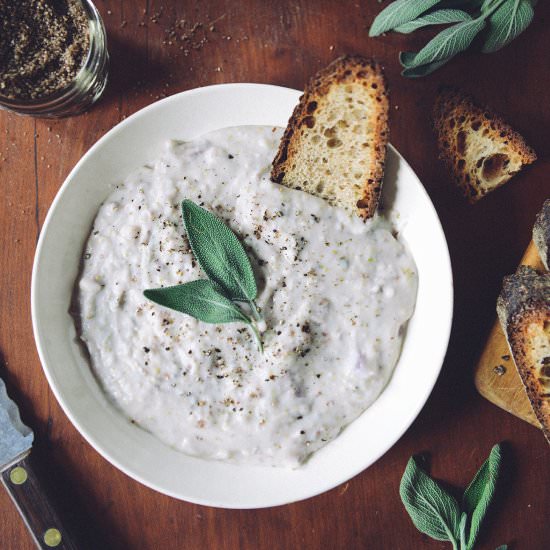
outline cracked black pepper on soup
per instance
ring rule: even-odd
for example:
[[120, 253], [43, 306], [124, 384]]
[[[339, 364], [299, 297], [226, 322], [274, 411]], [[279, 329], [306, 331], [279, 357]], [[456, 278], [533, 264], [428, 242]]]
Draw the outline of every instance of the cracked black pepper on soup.
[[[247, 126], [220, 129], [188, 142], [168, 142], [162, 155], [119, 183], [100, 208], [84, 251], [84, 266], [78, 280], [77, 325], [88, 350], [94, 374], [113, 403], [128, 419], [186, 455], [237, 463], [297, 468], [339, 434], [380, 396], [399, 358], [406, 323], [414, 311], [418, 278], [413, 258], [391, 232], [392, 226], [381, 217], [366, 222], [312, 195], [270, 182], [271, 160], [280, 144], [283, 128]], [[252, 263], [258, 285], [257, 306], [264, 319], [256, 325], [263, 341], [263, 353], [244, 323], [208, 324], [145, 299], [143, 289], [173, 286], [206, 277], [195, 260], [181, 214], [182, 199], [189, 199], [222, 219], [241, 240]]]
[[0, 95], [10, 99], [24, 99], [29, 100], [43, 98], [63, 89], [73, 82], [85, 60], [89, 47], [89, 38], [88, 19], [81, 2], [74, 0], [0, 0]]

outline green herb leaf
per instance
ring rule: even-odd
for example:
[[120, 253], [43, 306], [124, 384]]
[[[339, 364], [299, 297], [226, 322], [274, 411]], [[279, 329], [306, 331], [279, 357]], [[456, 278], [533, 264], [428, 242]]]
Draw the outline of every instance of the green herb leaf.
[[467, 538], [466, 533], [466, 529], [468, 517], [466, 513], [464, 512], [463, 511], [460, 519], [459, 530], [459, 535], [460, 549], [466, 549], [466, 542]]
[[437, 4], [441, 0], [396, 0], [380, 12], [373, 22], [369, 30], [369, 36], [374, 37], [411, 21]]
[[492, 449], [489, 457], [481, 467], [464, 493], [462, 505], [464, 510], [470, 516], [470, 530], [466, 548], [469, 550], [473, 548], [480, 530], [483, 519], [493, 498], [500, 470], [501, 458], [501, 447], [497, 444]]
[[438, 7], [445, 8], [455, 8], [460, 7], [471, 10], [475, 9], [480, 8], [484, 1], [485, 0], [443, 0]]
[[427, 26], [434, 25], [454, 23], [466, 21], [470, 21], [472, 18], [468, 13], [462, 10], [452, 9], [442, 9], [427, 13], [414, 20], [399, 26], [394, 29], [396, 32], [408, 34], [416, 30]]
[[399, 58], [400, 64], [404, 67], [414, 67], [414, 61], [416, 56], [416, 52], [411, 52], [403, 51], [399, 53]]
[[428, 476], [417, 464], [415, 458], [411, 456], [403, 475], [400, 486], [400, 495], [405, 507], [417, 529], [435, 539], [442, 541], [450, 541], [456, 549], [460, 535], [460, 511], [457, 501]]
[[488, 30], [485, 42], [482, 48], [482, 52], [487, 53], [494, 52], [506, 46], [527, 28], [531, 23], [534, 16], [534, 10], [532, 4], [527, 0], [509, 0], [497, 8], [489, 18], [488, 23]]
[[232, 300], [252, 302], [256, 298], [257, 288], [251, 264], [243, 247], [235, 235], [224, 223], [211, 213], [189, 200], [184, 200], [182, 204], [183, 219], [193, 253], [206, 275]]
[[431, 73], [468, 48], [489, 21], [489, 29], [482, 50], [487, 53], [493, 52], [507, 45], [528, 27], [534, 16], [534, 7], [539, 0], [441, 0], [432, 2], [431, 0], [396, 0], [383, 9], [375, 19], [369, 31], [369, 36], [375, 36], [392, 29], [398, 32], [409, 33], [428, 25], [452, 23], [456, 24], [444, 30], [437, 35], [417, 53], [409, 52], [402, 52], [400, 61], [404, 68], [401, 75], [412, 78], [424, 76]]
[[170, 287], [144, 290], [144, 297], [160, 305], [186, 314], [206, 323], [221, 323], [242, 322], [250, 324], [250, 319], [242, 313], [240, 309], [230, 300], [218, 292], [209, 280], [197, 280], [184, 284]]
[[498, 550], [507, 550], [508, 548], [508, 546], [506, 545], [500, 545], [500, 546], [495, 549]]
[[[449, 58], [439, 61], [418, 66], [414, 66], [414, 58], [415, 54], [411, 52], [400, 52], [400, 62], [404, 69], [401, 74], [404, 76], [411, 78], [418, 78], [429, 74], [447, 63], [452, 58]], [[411, 66], [408, 65], [412, 62]]]
[[459, 23], [442, 31], [426, 44], [415, 56], [408, 59], [407, 67], [415, 67], [445, 60], [447, 61], [459, 53], [467, 49], [470, 45], [476, 36], [485, 26], [485, 18], [479, 18], [469, 21]]
[[483, 0], [481, 4], [481, 11], [482, 13], [486, 12], [490, 8], [494, 7], [495, 3], [496, 2], [500, 1], [500, 2], [505, 1], [507, 0]]

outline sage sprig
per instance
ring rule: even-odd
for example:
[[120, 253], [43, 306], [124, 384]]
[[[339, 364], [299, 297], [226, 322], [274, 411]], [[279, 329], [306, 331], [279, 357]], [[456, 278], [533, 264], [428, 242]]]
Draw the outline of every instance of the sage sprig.
[[412, 21], [431, 8], [438, 4], [439, 0], [395, 0], [380, 13], [373, 22], [369, 31], [369, 36], [376, 36]]
[[258, 345], [259, 350], [263, 352], [263, 347], [258, 329], [254, 321], [234, 302], [247, 302], [256, 321], [261, 319], [254, 301], [257, 295], [257, 288], [252, 267], [244, 249], [234, 233], [216, 216], [189, 200], [183, 200], [182, 211], [184, 223], [192, 251], [200, 266], [209, 279], [198, 280], [180, 285], [144, 290], [144, 297], [160, 305], [189, 315], [203, 322], [218, 324], [234, 322], [243, 322], [251, 328]]
[[373, 22], [369, 31], [369, 36], [376, 36], [391, 30], [402, 33], [409, 33], [421, 28], [432, 25], [453, 24], [434, 37], [418, 52], [400, 52], [400, 61], [403, 68], [402, 75], [413, 78], [427, 75], [439, 68], [460, 53], [468, 49], [478, 36], [482, 36], [481, 51], [485, 53], [494, 52], [506, 46], [526, 29], [533, 19], [536, 0], [395, 0], [379, 13]]
[[476, 36], [485, 26], [485, 20], [481, 18], [477, 18], [459, 23], [444, 30], [435, 37], [422, 49], [417, 53], [411, 55], [408, 59], [401, 55], [400, 60], [404, 69], [403, 74], [406, 76], [415, 76], [419, 74], [418, 71], [410, 70], [424, 67], [422, 75], [426, 74], [425, 71], [426, 65], [434, 68], [438, 68], [459, 53], [467, 49], [470, 45]]
[[393, 29], [394, 31], [405, 34], [408, 34], [416, 30], [427, 26], [444, 24], [457, 23], [471, 20], [472, 18], [468, 13], [462, 10], [452, 9], [442, 9], [434, 12], [429, 12], [413, 20], [403, 24]]
[[144, 296], [158, 304], [171, 309], [184, 313], [204, 322], [218, 324], [240, 321], [245, 323], [250, 321], [235, 304], [217, 291], [210, 280], [196, 280], [185, 284], [169, 287], [145, 290]]
[[533, 5], [527, 0], [517, 0], [513, 5], [509, 2], [498, 7], [489, 19], [489, 26], [486, 38], [481, 52], [490, 53], [499, 50], [508, 44], [523, 32], [530, 24], [534, 16], [534, 12]]
[[193, 253], [199, 264], [210, 280], [214, 282], [229, 299], [237, 301], [247, 302], [257, 319], [258, 317], [257, 309], [254, 302], [257, 294], [257, 288], [253, 271], [249, 260], [243, 247], [233, 232], [217, 217], [189, 200], [184, 200], [182, 204], [183, 219]]
[[[450, 542], [454, 550], [472, 550], [476, 542], [482, 522], [493, 499], [500, 471], [501, 457], [501, 445], [494, 445], [488, 458], [481, 467], [464, 493], [461, 504], [441, 486], [427, 475], [419, 465], [415, 457], [410, 458], [400, 484], [400, 497], [411, 519], [418, 530], [437, 540]], [[506, 546], [500, 546], [499, 550], [505, 550]]]
[[458, 502], [426, 474], [419, 466], [415, 458], [411, 456], [404, 473], [400, 487], [400, 494], [405, 507], [417, 529], [435, 539], [441, 541], [449, 541], [453, 542], [453, 548], [457, 548], [457, 536], [459, 531], [460, 513]]
[[501, 456], [500, 446], [496, 445], [492, 449], [488, 459], [483, 464], [465, 491], [462, 500], [462, 507], [469, 519], [469, 531], [468, 544], [467, 548], [473, 548], [480, 530], [481, 524], [493, 499], [500, 470]]

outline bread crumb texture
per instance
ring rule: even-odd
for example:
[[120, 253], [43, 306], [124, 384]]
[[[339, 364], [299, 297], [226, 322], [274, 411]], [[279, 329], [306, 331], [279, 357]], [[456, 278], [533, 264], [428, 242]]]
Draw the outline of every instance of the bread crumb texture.
[[529, 266], [520, 266], [515, 274], [505, 277], [502, 290], [497, 303], [497, 310], [501, 324], [508, 340], [517, 369], [524, 384], [533, 409], [541, 425], [546, 438], [550, 443], [550, 274], [539, 272]]
[[489, 109], [476, 105], [472, 97], [459, 90], [451, 88], [442, 88], [439, 93], [434, 106], [433, 120], [440, 156], [451, 172], [457, 185], [461, 188], [466, 198], [473, 203], [510, 180], [525, 165], [533, 163], [536, 159], [536, 153], [525, 141], [522, 136], [511, 128], [504, 120]]
[[272, 181], [321, 197], [333, 205], [367, 218], [374, 216], [378, 204], [384, 171], [384, 164], [389, 133], [388, 124], [389, 101], [386, 83], [381, 66], [374, 61], [358, 56], [342, 56], [312, 77], [290, 119], [274, 161], [271, 175]]

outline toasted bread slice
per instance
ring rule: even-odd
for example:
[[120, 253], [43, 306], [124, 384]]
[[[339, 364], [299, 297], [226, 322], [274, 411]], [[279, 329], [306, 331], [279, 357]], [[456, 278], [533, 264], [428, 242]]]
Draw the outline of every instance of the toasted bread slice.
[[435, 104], [433, 114], [434, 127], [437, 137], [440, 158], [446, 163], [456, 182], [468, 200], [473, 203], [510, 180], [525, 165], [533, 163], [536, 159], [536, 152], [527, 145], [523, 138], [498, 116], [486, 108], [482, 108], [475, 104], [472, 98], [463, 92], [448, 87], [440, 91]]
[[507, 337], [517, 369], [524, 384], [533, 409], [542, 427], [546, 437], [550, 443], [550, 273], [541, 274], [529, 266], [520, 266], [515, 274], [505, 277], [502, 291], [497, 302], [497, 310], [503, 330]]
[[272, 181], [321, 197], [331, 204], [370, 219], [374, 215], [379, 199], [384, 171], [384, 164], [389, 133], [388, 122], [389, 99], [385, 80], [381, 66], [375, 62], [359, 56], [344, 56], [335, 60], [311, 79], [290, 119], [274, 161], [271, 175]]
[[549, 264], [550, 256], [549, 258], [550, 238], [550, 199], [547, 199], [544, 203], [542, 209], [537, 216], [533, 231], [533, 239], [538, 249], [541, 259], [547, 270], [549, 270]]

